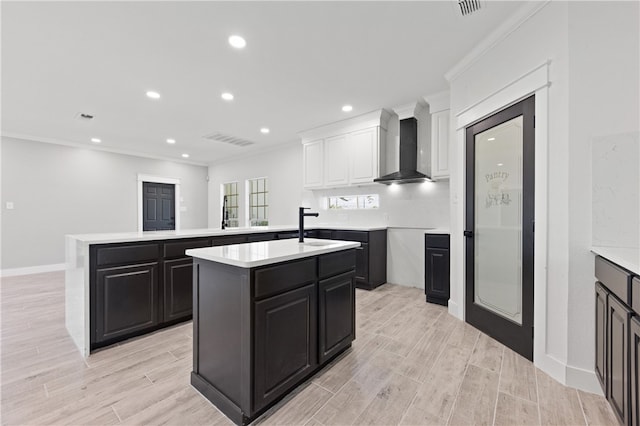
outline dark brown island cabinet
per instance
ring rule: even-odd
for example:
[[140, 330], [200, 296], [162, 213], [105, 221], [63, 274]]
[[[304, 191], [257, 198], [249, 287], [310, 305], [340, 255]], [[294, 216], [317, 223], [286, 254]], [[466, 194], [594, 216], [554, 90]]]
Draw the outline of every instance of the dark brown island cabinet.
[[[297, 231], [281, 231], [277, 232], [259, 232], [218, 236], [102, 244], [92, 244], [89, 249], [90, 265], [90, 351], [190, 319], [192, 315], [193, 262], [191, 257], [185, 255], [185, 249], [297, 238]], [[386, 282], [386, 230], [366, 231], [322, 230], [322, 236], [318, 237], [318, 231], [312, 230], [305, 233], [309, 237], [362, 242], [357, 250], [355, 263], [356, 286], [367, 289], [372, 289]]]
[[595, 345], [595, 371], [604, 393], [620, 423], [626, 425], [640, 425], [639, 406], [640, 377], [638, 369], [640, 360], [640, 321], [638, 316], [640, 312], [640, 278], [616, 264], [600, 256], [595, 258], [595, 275], [597, 280], [595, 286], [595, 310], [596, 322]]
[[355, 285], [356, 250], [351, 249], [252, 268], [245, 268], [194, 257], [194, 340], [192, 385], [233, 421], [237, 424], [248, 424], [277, 402], [296, 386], [308, 378], [350, 346], [355, 337]]
[[428, 302], [447, 306], [450, 295], [450, 256], [449, 252], [450, 240], [449, 234], [425, 234], [425, 293], [426, 301]]

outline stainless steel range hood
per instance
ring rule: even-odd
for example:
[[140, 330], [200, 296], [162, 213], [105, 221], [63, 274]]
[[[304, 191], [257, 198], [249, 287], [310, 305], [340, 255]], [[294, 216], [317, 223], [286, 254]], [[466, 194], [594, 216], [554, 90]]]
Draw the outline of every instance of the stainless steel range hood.
[[[413, 116], [408, 116], [396, 109], [400, 118], [399, 125], [399, 171], [385, 175], [375, 179], [374, 182], [385, 184], [391, 184], [395, 183], [399, 184], [423, 182], [431, 180], [429, 176], [417, 171], [417, 142], [418, 136], [417, 119]], [[416, 104], [412, 104], [414, 108], [410, 109], [412, 115]], [[406, 106], [403, 110], [407, 110]]]

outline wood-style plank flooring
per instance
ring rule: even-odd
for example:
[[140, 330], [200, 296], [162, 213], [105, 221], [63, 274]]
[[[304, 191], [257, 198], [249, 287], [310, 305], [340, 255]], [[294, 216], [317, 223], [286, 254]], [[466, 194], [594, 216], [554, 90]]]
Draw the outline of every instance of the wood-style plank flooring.
[[[562, 386], [511, 350], [446, 313], [445, 308], [425, 303], [422, 290], [387, 284], [371, 292], [357, 290], [357, 338], [351, 349], [255, 422], [261, 424], [314, 425], [412, 425], [451, 424], [540, 425], [617, 424], [610, 407], [602, 397]], [[64, 272], [5, 278], [1, 280], [1, 423], [15, 425], [65, 424], [84, 425], [133, 424], [169, 424], [176, 425], [231, 424], [229, 420], [190, 386], [192, 339], [191, 323], [187, 323], [108, 348], [83, 359], [73, 344], [64, 327]]]

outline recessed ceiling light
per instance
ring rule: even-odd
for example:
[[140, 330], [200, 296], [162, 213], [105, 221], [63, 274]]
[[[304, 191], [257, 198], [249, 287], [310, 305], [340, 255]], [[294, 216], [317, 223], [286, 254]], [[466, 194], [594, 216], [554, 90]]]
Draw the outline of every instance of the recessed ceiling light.
[[237, 35], [233, 35], [229, 37], [228, 41], [229, 43], [232, 47], [240, 49], [245, 47], [246, 46], [246, 42], [244, 38], [240, 36]]
[[174, 139], [168, 138], [170, 139], [166, 139], [166, 142], [170, 144], [174, 144], [176, 143], [175, 139]]
[[221, 97], [225, 100], [230, 101], [234, 99], [234, 95], [228, 92], [224, 92], [226, 93], [222, 93]]
[[183, 153], [182, 156], [184, 158], [189, 158], [189, 154], [185, 153]]
[[354, 108], [350, 105], [345, 105], [342, 107], [342, 111], [345, 112], [351, 112], [353, 109]]
[[158, 92], [152, 91], [147, 91], [146, 94], [146, 96], [152, 99], [158, 99], [160, 98], [160, 94]]
[[492, 141], [495, 140], [495, 137], [490, 137], [492, 138], [488, 138], [488, 141]]
[[260, 132], [264, 134], [268, 134], [270, 131], [270, 129], [265, 127], [264, 127], [260, 129]]
[[101, 143], [101, 139], [97, 138], [91, 138], [91, 142], [96, 143]]

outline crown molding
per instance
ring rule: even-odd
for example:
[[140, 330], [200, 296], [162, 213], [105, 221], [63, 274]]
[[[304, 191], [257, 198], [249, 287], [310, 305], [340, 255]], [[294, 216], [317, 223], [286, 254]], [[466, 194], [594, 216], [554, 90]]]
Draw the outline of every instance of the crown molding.
[[428, 95], [422, 97], [429, 106], [431, 115], [432, 114], [450, 109], [450, 94], [449, 90], [445, 90], [440, 92]]
[[144, 153], [132, 150], [127, 150], [95, 145], [96, 144], [89, 145], [85, 143], [81, 143], [51, 138], [47, 138], [30, 135], [20, 134], [9, 132], [2, 132], [0, 135], [4, 138], [9, 138], [53, 144], [71, 147], [112, 153], [117, 154], [172, 162], [181, 163], [197, 166], [207, 167], [208, 163], [178, 159], [176, 158], [151, 154]]
[[417, 117], [427, 106], [423, 100], [418, 100], [410, 103], [399, 106], [393, 108], [393, 110], [396, 114], [400, 120]]
[[543, 0], [539, 1], [531, 1], [526, 3], [491, 33], [479, 43], [453, 67], [444, 75], [448, 82], [452, 82], [495, 46], [506, 38], [537, 13], [551, 2], [551, 0]]
[[384, 109], [380, 109], [354, 117], [324, 125], [297, 133], [303, 143], [313, 140], [351, 132], [371, 127], [378, 126], [386, 130], [388, 122], [391, 116], [390, 112]]

